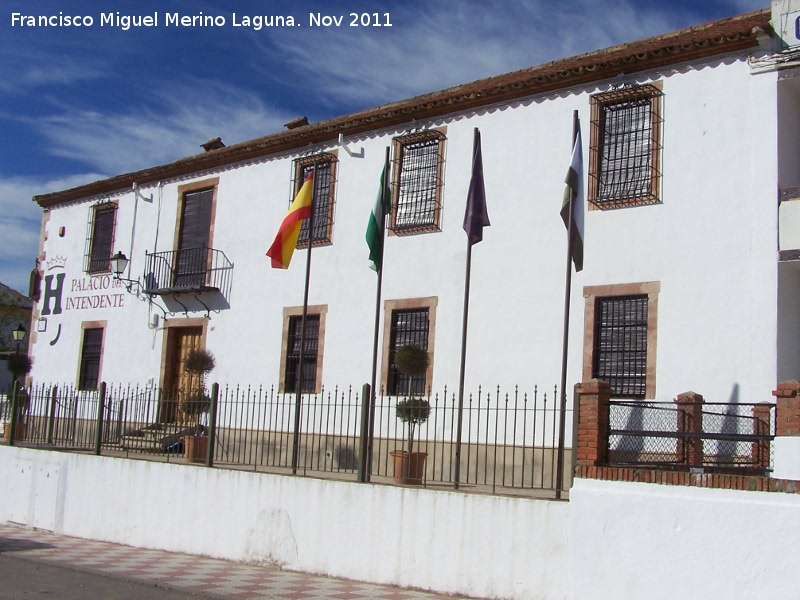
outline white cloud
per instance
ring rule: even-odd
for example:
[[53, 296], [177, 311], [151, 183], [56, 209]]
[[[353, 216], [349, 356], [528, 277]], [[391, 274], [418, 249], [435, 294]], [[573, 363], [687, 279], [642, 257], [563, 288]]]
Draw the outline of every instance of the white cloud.
[[33, 86], [66, 85], [96, 79], [104, 76], [103, 70], [92, 65], [83, 64], [75, 61], [63, 61], [57, 66], [51, 64], [49, 67], [42, 65], [29, 66], [17, 83]]
[[4, 48], [0, 61], [0, 70], [4, 75], [0, 80], [0, 92], [16, 95], [42, 89], [48, 89], [52, 86], [68, 86], [92, 81], [107, 76], [110, 72], [109, 68], [96, 58], [82, 58], [66, 55], [63, 50], [58, 53], [54, 50], [26, 47]]
[[[218, 82], [198, 79], [190, 79], [173, 83], [168, 90], [148, 91], [150, 108], [134, 109], [124, 114], [71, 109], [64, 104], [59, 114], [29, 119], [29, 124], [49, 143], [48, 154], [82, 162], [91, 168], [114, 174], [127, 172], [169, 162], [185, 156], [201, 153], [200, 144], [219, 135], [226, 144], [248, 140], [280, 129], [290, 118], [287, 113], [269, 108], [255, 95]], [[175, 87], [195, 91], [191, 94], [174, 94]]]
[[[598, 3], [591, 0], [577, 0], [556, 5], [546, 0], [531, 0], [483, 2], [473, 1], [457, 3], [438, 2], [393, 9], [392, 19], [396, 24], [390, 29], [308, 29], [281, 33], [275, 50], [262, 47], [266, 57], [260, 68], [268, 75], [276, 58], [288, 64], [303, 81], [298, 84], [320, 92], [318, 100], [332, 104], [352, 104], [362, 106], [396, 100], [420, 94], [667, 31], [678, 26], [671, 13], [644, 9], [628, 2]], [[324, 47], [324, 61], [319, 52]]]

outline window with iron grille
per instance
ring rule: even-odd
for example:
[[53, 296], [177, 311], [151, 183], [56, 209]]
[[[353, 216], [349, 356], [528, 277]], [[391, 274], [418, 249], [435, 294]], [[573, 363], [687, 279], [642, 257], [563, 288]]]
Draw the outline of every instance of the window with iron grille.
[[[320, 336], [320, 314], [307, 314], [306, 321], [306, 328], [302, 370], [302, 392], [313, 393], [317, 391], [317, 371]], [[300, 355], [302, 336], [302, 315], [289, 317], [287, 342], [285, 354], [284, 392], [296, 392], [300, 366]]]
[[634, 295], [630, 296], [603, 297], [595, 299], [595, 322], [593, 364], [593, 377], [604, 380], [610, 384], [614, 398], [645, 398], [647, 377], [648, 295]]
[[87, 328], [83, 330], [83, 335], [78, 387], [81, 390], [96, 390], [99, 382], [100, 363], [102, 354], [103, 328]]
[[661, 116], [662, 91], [655, 85], [630, 86], [596, 95], [591, 97], [591, 128], [589, 186], [589, 201], [598, 208], [616, 208], [626, 206], [660, 203], [660, 184], [661, 132], [663, 120]]
[[411, 377], [411, 389], [409, 391], [409, 376], [399, 372], [396, 367], [394, 358], [397, 351], [405, 345], [416, 345], [427, 351], [430, 326], [429, 309], [427, 308], [393, 310], [391, 314], [391, 327], [389, 345], [389, 367], [387, 375], [387, 391], [389, 395], [426, 394], [426, 375]]
[[[299, 191], [309, 173], [314, 170], [314, 184], [313, 197], [314, 221], [313, 246], [331, 245], [332, 241], [332, 234], [334, 215], [336, 170], [337, 157], [330, 153], [323, 153], [295, 161], [294, 197]], [[303, 219], [296, 248], [307, 248], [309, 235], [309, 219]]]
[[394, 151], [391, 228], [395, 235], [414, 234], [440, 230], [442, 203], [442, 190], [444, 159], [444, 133], [434, 130], [403, 136], [394, 140]]
[[110, 261], [113, 251], [117, 206], [116, 202], [106, 202], [101, 204], [96, 204], [91, 209], [86, 243], [85, 262], [84, 270], [88, 273], [101, 273], [110, 271]]

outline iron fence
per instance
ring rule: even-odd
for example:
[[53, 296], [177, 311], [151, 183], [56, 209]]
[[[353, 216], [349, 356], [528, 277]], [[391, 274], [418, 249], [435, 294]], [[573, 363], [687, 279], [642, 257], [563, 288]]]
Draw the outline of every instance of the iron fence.
[[678, 469], [700, 469], [711, 472], [729, 472], [765, 475], [772, 471], [774, 449], [772, 442], [775, 431], [775, 404], [685, 402], [609, 401], [608, 463], [612, 465], [664, 467]]
[[[197, 434], [211, 441], [210, 462], [215, 465], [274, 472], [356, 479], [359, 466], [360, 435], [364, 406], [361, 388], [337, 387], [301, 396], [300, 431], [295, 445], [294, 423], [297, 406], [297, 395], [281, 393], [274, 387], [220, 386], [214, 412], [195, 419], [182, 410], [188, 398], [150, 386], [101, 386], [101, 391], [80, 391], [71, 386], [39, 385], [24, 391], [16, 424], [15, 443], [61, 449], [94, 451], [130, 457], [146, 455], [167, 460], [191, 460], [187, 442]], [[555, 489], [559, 411], [556, 389], [544, 393], [535, 385], [530, 393], [516, 388], [507, 392], [498, 387], [466, 395], [463, 404], [459, 487], [492, 493], [545, 493]], [[413, 452], [426, 454], [420, 484], [453, 488], [457, 450], [458, 399], [454, 392], [445, 387], [441, 392], [426, 394], [430, 409], [428, 420], [415, 427]], [[374, 424], [367, 478], [374, 482], [398, 481], [394, 457], [407, 450], [409, 425], [396, 417], [397, 398], [381, 392], [374, 398]], [[3, 403], [0, 413], [7, 431], [10, 423], [9, 402]], [[566, 459], [570, 464], [571, 451], [568, 447]]]

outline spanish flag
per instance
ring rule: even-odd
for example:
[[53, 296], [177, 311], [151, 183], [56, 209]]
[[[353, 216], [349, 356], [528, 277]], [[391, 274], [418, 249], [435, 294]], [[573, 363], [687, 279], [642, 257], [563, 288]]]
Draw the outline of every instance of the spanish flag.
[[309, 218], [311, 214], [313, 198], [313, 189], [314, 185], [313, 178], [314, 173], [312, 169], [308, 175], [292, 203], [280, 227], [272, 244], [266, 253], [272, 260], [272, 268], [288, 269], [298, 239], [303, 219]]

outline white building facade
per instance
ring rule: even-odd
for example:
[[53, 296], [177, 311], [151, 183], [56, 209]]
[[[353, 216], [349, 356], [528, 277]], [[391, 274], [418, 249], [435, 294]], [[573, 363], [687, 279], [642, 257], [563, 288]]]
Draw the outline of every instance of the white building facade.
[[[213, 143], [203, 155], [34, 198], [44, 210], [40, 259], [41, 288], [31, 328], [32, 382], [62, 382], [91, 390], [101, 381], [180, 387], [183, 358], [190, 347], [204, 346], [218, 359], [213, 381], [294, 388], [298, 324], [303, 302], [307, 249], [298, 249], [288, 270], [273, 269], [265, 254], [308, 167], [316, 165], [316, 219], [310, 276], [306, 390], [362, 384], [371, 380], [377, 276], [368, 266], [365, 229], [377, 192], [386, 149], [390, 147], [393, 208], [385, 247], [378, 352], [379, 384], [396, 394], [405, 383], [393, 372], [393, 350], [406, 340], [427, 348], [433, 362], [420, 386], [436, 390], [458, 386], [467, 241], [462, 225], [472, 166], [473, 130], [480, 128], [490, 228], [473, 250], [465, 389], [469, 395], [480, 386], [554, 386], [560, 377], [567, 236], [559, 215], [570, 154], [574, 110], [579, 114], [583, 139], [585, 207], [584, 269], [573, 275], [567, 385], [596, 376], [611, 381], [617, 397], [669, 400], [690, 388], [717, 402], [767, 400], [778, 379], [800, 377], [799, 240], [791, 241], [794, 191], [800, 190], [800, 83], [790, 62], [774, 64], [779, 48], [769, 9], [559, 61], [317, 123], [294, 123], [289, 130], [228, 147]], [[108, 260], [119, 251], [131, 260], [122, 282], [114, 279]]]

